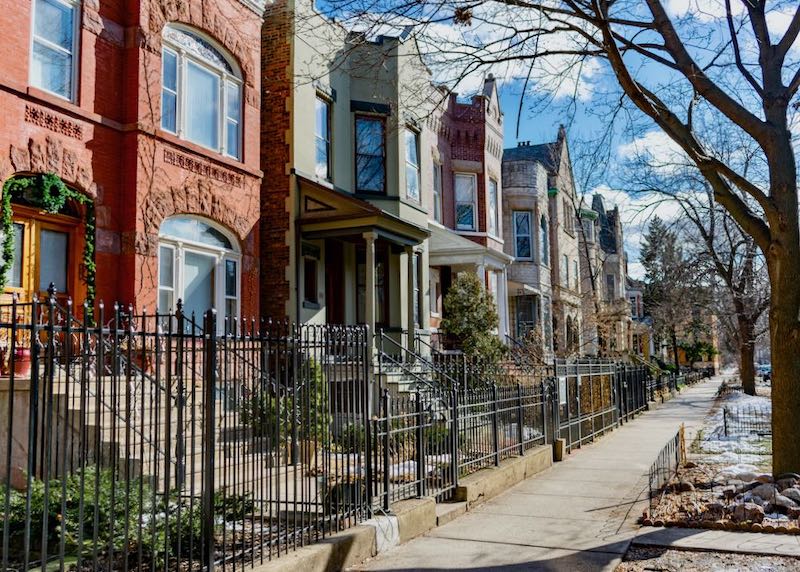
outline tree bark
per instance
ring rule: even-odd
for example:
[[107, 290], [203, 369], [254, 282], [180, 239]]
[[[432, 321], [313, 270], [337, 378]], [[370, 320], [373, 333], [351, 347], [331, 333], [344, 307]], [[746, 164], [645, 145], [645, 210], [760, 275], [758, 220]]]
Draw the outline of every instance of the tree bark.
[[739, 334], [740, 374], [743, 390], [748, 395], [756, 395], [754, 356], [754, 342], [753, 338], [754, 332], [754, 326], [750, 321], [739, 319]]
[[674, 359], [674, 363], [676, 370], [676, 372], [680, 373], [680, 363], [679, 359], [677, 338], [676, 331], [674, 327], [671, 330], [671, 339]]

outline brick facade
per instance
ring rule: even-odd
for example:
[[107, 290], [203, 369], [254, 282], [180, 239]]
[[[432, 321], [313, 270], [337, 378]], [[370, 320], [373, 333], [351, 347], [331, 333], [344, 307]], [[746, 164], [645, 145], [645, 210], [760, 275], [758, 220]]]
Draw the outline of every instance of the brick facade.
[[[249, 48], [257, 44], [261, 30], [261, 18], [252, 8], [237, 0], [220, 0], [215, 2], [158, 0], [125, 3], [108, 0], [81, 1], [77, 58], [77, 90], [72, 102], [29, 85], [32, 1], [10, 3], [0, 15], [1, 29], [14, 30], [0, 46], [4, 69], [0, 84], [0, 181], [17, 174], [55, 172], [71, 187], [90, 196], [95, 202], [97, 221], [97, 300], [126, 302], [152, 310], [156, 304], [158, 232], [164, 218], [177, 214], [201, 215], [223, 226], [238, 239], [241, 252], [241, 314], [258, 314], [260, 155], [259, 151], [260, 53]], [[214, 41], [234, 58], [241, 69], [243, 83], [241, 160], [228, 158], [161, 130], [161, 35], [166, 23], [182, 23]]]

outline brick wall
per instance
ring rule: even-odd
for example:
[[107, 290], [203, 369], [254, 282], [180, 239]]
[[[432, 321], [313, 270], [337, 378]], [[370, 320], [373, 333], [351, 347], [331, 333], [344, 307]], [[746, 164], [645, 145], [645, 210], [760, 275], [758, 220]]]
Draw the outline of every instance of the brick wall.
[[291, 40], [294, 28], [293, 15], [285, 0], [278, 0], [267, 7], [261, 40], [263, 89], [261, 131], [262, 146], [261, 157], [264, 168], [264, 177], [261, 192], [261, 211], [262, 222], [261, 307], [263, 316], [279, 318], [287, 315], [290, 296], [290, 285], [287, 275], [291, 267], [291, 211], [290, 200], [292, 179], [289, 173], [291, 158], [290, 144], [287, 140], [291, 127], [291, 108], [292, 82], [291, 59], [292, 51]]

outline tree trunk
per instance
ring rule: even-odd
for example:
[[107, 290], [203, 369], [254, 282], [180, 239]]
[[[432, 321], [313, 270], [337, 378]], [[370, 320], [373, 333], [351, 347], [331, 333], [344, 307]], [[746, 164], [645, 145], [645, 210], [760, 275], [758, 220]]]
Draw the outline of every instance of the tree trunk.
[[676, 373], [680, 371], [680, 362], [679, 358], [678, 349], [677, 337], [675, 328], [671, 328], [671, 337], [672, 347], [674, 359], [674, 364], [676, 369]]
[[755, 344], [755, 324], [753, 319], [745, 314], [741, 305], [736, 305], [738, 328], [737, 336], [738, 340], [740, 364], [739, 370], [744, 393], [751, 395], [756, 395], [755, 378], [754, 356]]

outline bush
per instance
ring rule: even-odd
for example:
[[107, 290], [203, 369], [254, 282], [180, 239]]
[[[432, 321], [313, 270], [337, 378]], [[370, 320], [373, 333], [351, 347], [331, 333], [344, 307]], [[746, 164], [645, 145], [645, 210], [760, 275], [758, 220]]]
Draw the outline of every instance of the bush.
[[493, 298], [476, 275], [471, 273], [462, 273], [457, 276], [444, 299], [444, 317], [442, 321], [442, 329], [445, 334], [456, 339], [460, 345], [463, 352], [469, 356], [478, 357], [489, 362], [496, 363], [501, 359], [505, 351], [505, 347], [498, 338], [495, 332], [499, 323], [499, 319]]

